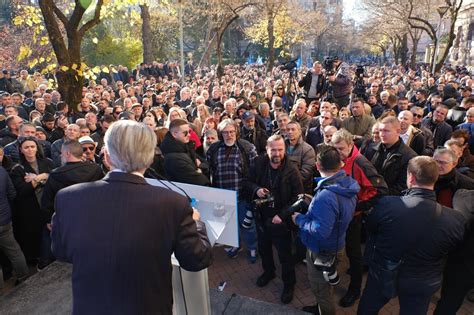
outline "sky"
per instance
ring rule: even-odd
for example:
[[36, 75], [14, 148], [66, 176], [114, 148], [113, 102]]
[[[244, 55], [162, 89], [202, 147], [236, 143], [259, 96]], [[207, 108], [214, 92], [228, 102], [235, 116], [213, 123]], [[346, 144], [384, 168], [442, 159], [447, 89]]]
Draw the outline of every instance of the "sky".
[[365, 12], [360, 9], [360, 7], [358, 7], [357, 0], [343, 0], [344, 10], [344, 18], [351, 18], [355, 20], [357, 24], [360, 24], [366, 17], [366, 16]]

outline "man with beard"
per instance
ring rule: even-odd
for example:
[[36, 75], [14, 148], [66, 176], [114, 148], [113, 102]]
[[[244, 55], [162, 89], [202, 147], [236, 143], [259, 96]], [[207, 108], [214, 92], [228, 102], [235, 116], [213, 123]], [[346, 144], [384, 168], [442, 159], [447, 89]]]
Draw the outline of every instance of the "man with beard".
[[203, 145], [204, 153], [206, 154], [208, 150], [211, 145], [219, 140], [218, 137], [217, 131], [214, 129], [210, 129], [206, 131], [204, 135], [204, 140]]
[[265, 131], [258, 127], [255, 122], [256, 118], [254, 113], [247, 111], [242, 116], [242, 122], [243, 126], [241, 128], [241, 138], [246, 140], [255, 145], [258, 154], [260, 155], [265, 153], [265, 150], [267, 138]]
[[253, 167], [250, 171], [244, 187], [248, 192], [251, 200], [268, 198], [272, 196], [273, 200], [263, 203], [255, 212], [258, 237], [258, 246], [264, 272], [257, 280], [257, 286], [264, 287], [275, 277], [275, 270], [272, 245], [276, 247], [282, 269], [282, 280], [284, 285], [281, 297], [281, 302], [286, 304], [291, 302], [296, 281], [294, 261], [292, 255], [292, 239], [289, 227], [291, 213], [286, 210], [296, 199], [298, 194], [303, 193], [303, 187], [299, 171], [286, 157], [284, 139], [278, 135], [273, 135], [267, 141], [267, 155], [262, 155], [256, 159]]

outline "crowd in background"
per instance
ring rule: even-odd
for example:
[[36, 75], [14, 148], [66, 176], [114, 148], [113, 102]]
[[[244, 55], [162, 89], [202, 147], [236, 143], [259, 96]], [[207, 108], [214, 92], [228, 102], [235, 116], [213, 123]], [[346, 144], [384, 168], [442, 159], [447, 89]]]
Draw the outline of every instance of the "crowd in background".
[[[2, 180], [0, 190], [8, 186], [8, 203], [0, 201], [0, 228], [10, 226], [15, 239], [8, 238], [8, 244], [18, 243], [21, 251], [6, 252], [1, 261], [6, 278], [13, 267], [19, 279], [25, 278], [28, 272], [20, 256], [24, 255], [27, 264], [37, 264], [40, 270], [55, 260], [48, 248], [51, 216], [54, 211], [54, 196], [60, 188], [76, 183], [97, 180], [110, 170], [103, 157], [103, 141], [106, 130], [116, 121], [126, 119], [144, 123], [155, 132], [158, 141], [153, 164], [145, 175], [186, 183], [237, 190], [239, 200], [239, 223], [251, 219], [252, 201], [256, 196], [247, 191], [249, 171], [254, 165], [254, 159], [267, 154], [268, 137], [280, 135], [285, 143], [285, 158], [295, 166], [302, 183], [302, 193], [312, 194], [317, 184], [313, 179], [321, 175], [315, 166], [318, 154], [327, 146], [335, 146], [344, 163], [356, 163], [350, 160], [360, 153], [386, 184], [384, 194], [399, 196], [407, 189], [407, 169], [410, 159], [416, 156], [431, 156], [437, 162], [440, 176], [435, 185], [436, 199], [440, 204], [452, 208], [457, 191], [474, 189], [474, 81], [467, 69], [446, 67], [436, 77], [422, 67], [411, 69], [400, 66], [367, 66], [363, 77], [364, 91], [353, 94], [355, 66], [337, 65], [334, 75], [317, 62], [310, 68], [288, 71], [276, 66], [268, 73], [263, 65], [226, 65], [223, 77], [218, 77], [214, 66], [201, 68], [187, 62], [182, 82], [177, 65], [155, 62], [149, 65], [142, 64], [130, 72], [123, 66], [112, 66], [98, 74], [96, 80], [88, 80], [83, 88], [81, 104], [66, 104], [58, 90], [49, 86], [56, 78], [25, 70], [0, 72], [0, 160]], [[261, 234], [251, 229], [241, 229], [250, 264], [256, 262], [258, 253], [268, 256], [268, 251], [261, 251]], [[354, 294], [339, 303], [349, 307], [360, 294], [362, 277], [353, 272], [349, 289]], [[359, 219], [348, 228], [346, 244], [357, 238], [354, 246], [360, 248], [362, 223]], [[304, 260], [304, 249], [298, 233], [293, 232], [294, 236], [292, 260]], [[348, 252], [352, 271], [362, 267], [362, 253]], [[235, 258], [243, 248], [228, 248], [227, 255]], [[462, 257], [468, 261], [474, 261], [472, 252]], [[81, 163], [81, 170], [71, 168], [71, 163]], [[354, 166], [345, 172], [354, 178]], [[297, 200], [296, 192], [285, 204]], [[356, 210], [362, 213], [369, 209], [359, 206]], [[284, 220], [289, 227], [292, 223], [289, 216]], [[350, 135], [340, 134], [339, 130], [345, 130]]]

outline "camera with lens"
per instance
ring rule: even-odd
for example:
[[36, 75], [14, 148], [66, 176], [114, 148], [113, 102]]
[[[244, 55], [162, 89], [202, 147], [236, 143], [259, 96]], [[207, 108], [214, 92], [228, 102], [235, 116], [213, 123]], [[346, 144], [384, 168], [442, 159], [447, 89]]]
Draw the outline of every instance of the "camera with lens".
[[335, 286], [340, 282], [340, 278], [337, 272], [336, 256], [335, 255], [318, 253], [314, 255], [313, 259], [313, 263], [316, 267], [318, 269], [322, 271], [324, 279], [329, 284]]
[[358, 98], [362, 98], [366, 101], [367, 101], [366, 86], [364, 81], [365, 71], [364, 65], [357, 65], [355, 72], [355, 77], [356, 79], [352, 93], [358, 97]]
[[251, 210], [247, 210], [243, 221], [241, 224], [242, 228], [246, 229], [250, 229], [252, 227], [254, 220], [253, 211]]
[[312, 199], [312, 196], [308, 194], [299, 194], [297, 200], [289, 207], [287, 211], [292, 215], [296, 212], [303, 214], [306, 214], [307, 212]]
[[358, 65], [357, 64], [355, 73], [357, 78], [360, 78], [364, 76], [365, 72], [364, 66], [362, 65]]
[[259, 207], [265, 205], [269, 205], [273, 203], [274, 202], [274, 198], [272, 194], [271, 193], [267, 193], [264, 198], [261, 198], [253, 200], [253, 202], [254, 206]]
[[336, 267], [336, 264], [333, 264], [329, 267], [321, 267], [323, 272], [323, 276], [326, 282], [331, 285], [334, 286], [338, 284], [339, 284], [340, 280]]
[[339, 58], [336, 56], [329, 57], [328, 55], [323, 61], [323, 67], [329, 76], [334, 74], [334, 62]]

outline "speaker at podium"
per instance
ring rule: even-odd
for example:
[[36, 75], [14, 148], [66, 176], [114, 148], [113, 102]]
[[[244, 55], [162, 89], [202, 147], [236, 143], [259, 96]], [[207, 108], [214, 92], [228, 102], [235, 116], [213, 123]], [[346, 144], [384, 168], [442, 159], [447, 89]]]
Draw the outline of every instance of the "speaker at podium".
[[[239, 247], [239, 242], [237, 208], [237, 195], [236, 191], [194, 185], [174, 182], [165, 182], [154, 179], [146, 179], [149, 184], [170, 189], [183, 195], [187, 194], [193, 201], [193, 207], [197, 209], [201, 215], [201, 220], [205, 223], [209, 240], [213, 247], [215, 243], [235, 247]], [[173, 269], [172, 281], [173, 289], [173, 314], [180, 315], [206, 315], [211, 314], [209, 293], [208, 274], [207, 269], [197, 272], [190, 272], [185, 270], [180, 267], [178, 262], [173, 255], [171, 258]]]

